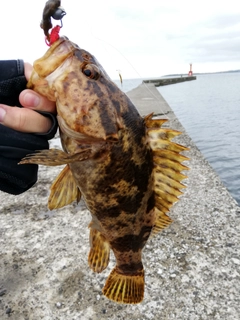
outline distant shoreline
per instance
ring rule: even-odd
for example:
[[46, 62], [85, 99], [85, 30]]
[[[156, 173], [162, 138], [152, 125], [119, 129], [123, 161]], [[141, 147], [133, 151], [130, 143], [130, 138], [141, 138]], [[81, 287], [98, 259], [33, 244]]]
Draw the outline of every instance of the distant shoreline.
[[[141, 81], [135, 86], [138, 86], [143, 80], [156, 79], [161, 79], [165, 77], [185, 77], [189, 75], [186, 73], [180, 73], [178, 74], [172, 74], [162, 75], [158, 77], [150, 77], [128, 78], [124, 78], [123, 76], [123, 81], [125, 84], [128, 80], [130, 82], [133, 81]], [[211, 72], [199, 73], [193, 73], [193, 76], [202, 75], [220, 74], [233, 73], [239, 73], [240, 71], [240, 70], [230, 70], [228, 71]], [[115, 82], [119, 84], [120, 84], [120, 79], [118, 78], [116, 79], [111, 79]], [[130, 90], [135, 87], [131, 87], [133, 88], [128, 89], [125, 91], [123, 92], [126, 92]]]
[[[194, 75], [200, 75], [215, 74], [230, 73], [236, 73], [240, 72], [240, 70], [230, 70], [228, 71], [211, 72], [197, 73], [194, 72]], [[161, 77], [163, 77], [182, 76], [186, 76], [189, 74], [185, 73], [181, 74], [181, 73], [179, 74], [168, 74]]]

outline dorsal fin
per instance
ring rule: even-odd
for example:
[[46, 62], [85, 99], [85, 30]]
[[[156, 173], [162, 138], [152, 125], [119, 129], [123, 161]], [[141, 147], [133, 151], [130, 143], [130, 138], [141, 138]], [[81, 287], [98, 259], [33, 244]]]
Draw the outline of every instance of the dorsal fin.
[[155, 224], [152, 230], [151, 235], [152, 236], [154, 236], [163, 229], [167, 227], [172, 221], [172, 219], [162, 211], [156, 207], [154, 208], [155, 212], [155, 218], [156, 216]]
[[166, 122], [166, 119], [152, 119], [153, 113], [145, 117], [145, 121], [147, 140], [153, 154], [154, 170], [153, 169], [155, 201], [155, 224], [152, 230], [152, 235], [156, 234], [164, 228], [168, 226], [172, 221], [167, 215], [167, 214], [174, 203], [178, 201], [178, 197], [183, 193], [180, 189], [187, 187], [180, 182], [188, 177], [181, 172], [190, 169], [181, 163], [190, 159], [179, 153], [189, 149], [170, 140], [182, 133], [180, 132], [166, 128], [162, 128], [162, 124]]

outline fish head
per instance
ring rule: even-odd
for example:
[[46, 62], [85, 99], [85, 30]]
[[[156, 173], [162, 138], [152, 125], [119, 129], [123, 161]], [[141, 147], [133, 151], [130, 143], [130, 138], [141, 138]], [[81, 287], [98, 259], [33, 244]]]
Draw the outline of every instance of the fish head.
[[93, 139], [110, 140], [117, 140], [119, 135], [119, 130], [123, 127], [122, 118], [120, 115], [120, 102], [124, 95], [121, 91], [111, 80], [105, 71], [94, 56], [79, 47], [65, 37], [60, 37], [49, 49], [43, 57], [35, 61], [33, 65], [34, 69], [28, 84], [28, 87], [47, 97], [48, 99], [56, 102], [58, 121], [61, 131], [67, 135], [73, 138], [82, 140], [86, 136]]

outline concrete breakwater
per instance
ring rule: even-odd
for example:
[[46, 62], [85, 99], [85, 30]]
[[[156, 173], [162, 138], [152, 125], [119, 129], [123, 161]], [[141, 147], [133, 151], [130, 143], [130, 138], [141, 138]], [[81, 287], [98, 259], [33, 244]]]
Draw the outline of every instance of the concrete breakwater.
[[[146, 283], [144, 301], [138, 305], [119, 305], [108, 300], [102, 295], [101, 290], [110, 271], [115, 264], [112, 256], [109, 267], [102, 274], [95, 274], [88, 268], [87, 259], [89, 247], [88, 239], [90, 216], [83, 202], [78, 205], [74, 203], [64, 208], [50, 212], [47, 209], [47, 200], [51, 183], [61, 169], [57, 167], [40, 167], [38, 183], [26, 193], [19, 196], [6, 195], [0, 192], [0, 319], [29, 320], [41, 319], [48, 320], [100, 320], [139, 319], [143, 320], [160, 319], [172, 320], [187, 319], [201, 320], [240, 319], [239, 307], [240, 301], [239, 289], [240, 285], [240, 254], [239, 250], [240, 236], [240, 209], [223, 184], [191, 140], [169, 106], [159, 93], [153, 84], [144, 84], [127, 93], [143, 116], [152, 112], [169, 120], [166, 125], [184, 133], [175, 140], [191, 149], [185, 154], [192, 159], [186, 165], [191, 169], [186, 172], [188, 179], [184, 181], [187, 187], [179, 202], [174, 206], [169, 214], [174, 221], [168, 228], [149, 241], [143, 252], [143, 261], [145, 269]], [[59, 139], [52, 139], [51, 148], [59, 145]]]
[[180, 83], [182, 82], [195, 80], [197, 79], [196, 76], [183, 76], [181, 77], [163, 78], [157, 79], [153, 79], [143, 80], [143, 83], [150, 84], [148, 83], [153, 83], [156, 87], [161, 86], [173, 84]]

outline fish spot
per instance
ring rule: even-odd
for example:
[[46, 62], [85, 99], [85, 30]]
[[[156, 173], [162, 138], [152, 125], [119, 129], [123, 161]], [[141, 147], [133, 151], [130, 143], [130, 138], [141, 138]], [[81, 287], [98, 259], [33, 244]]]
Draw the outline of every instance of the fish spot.
[[151, 196], [148, 200], [147, 207], [147, 212], [149, 212], [154, 208], [155, 204], [154, 191]]
[[[120, 209], [119, 211], [119, 207], [120, 206], [116, 205], [114, 206], [113, 206], [109, 208], [107, 208], [107, 217], [108, 216], [112, 218], [118, 217], [121, 213]], [[106, 212], [103, 213], [105, 216]]]
[[123, 274], [124, 273], [126, 275], [135, 275], [139, 272], [136, 271], [140, 271], [143, 270], [143, 266], [142, 262], [140, 262], [136, 263], [122, 264], [118, 266], [118, 270], [119, 268]]
[[[89, 87], [91, 92], [95, 92], [94, 93], [98, 98], [102, 98], [104, 95], [104, 94], [101, 89], [97, 82], [95, 81], [90, 80], [88, 81], [88, 85]], [[104, 103], [105, 106], [107, 106], [107, 103]]]
[[121, 92], [117, 86], [112, 82], [108, 81], [110, 82], [107, 82], [107, 88], [109, 92], [110, 95], [114, 93], [121, 93]]
[[64, 89], [69, 87], [70, 83], [68, 81], [64, 81], [63, 83], [63, 87]]
[[84, 114], [82, 118], [83, 122], [87, 122], [88, 118], [89, 117], [85, 115]]
[[114, 106], [116, 108], [118, 115], [120, 112], [120, 102], [118, 100], [114, 100], [112, 101]]
[[140, 249], [142, 249], [149, 236], [152, 229], [152, 227], [147, 226], [143, 226], [139, 234], [139, 235], [130, 234], [124, 235], [126, 236], [116, 238], [115, 240], [111, 241], [111, 246], [115, 249], [120, 252], [123, 252], [133, 250], [131, 251], [136, 252]]
[[135, 213], [139, 207], [141, 203], [142, 198], [142, 194], [139, 192], [133, 196], [123, 196], [119, 195], [117, 198], [117, 200], [119, 204], [119, 206], [125, 213], [130, 214]]

